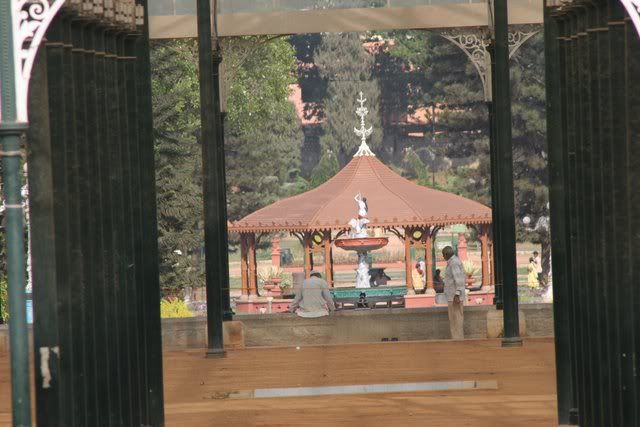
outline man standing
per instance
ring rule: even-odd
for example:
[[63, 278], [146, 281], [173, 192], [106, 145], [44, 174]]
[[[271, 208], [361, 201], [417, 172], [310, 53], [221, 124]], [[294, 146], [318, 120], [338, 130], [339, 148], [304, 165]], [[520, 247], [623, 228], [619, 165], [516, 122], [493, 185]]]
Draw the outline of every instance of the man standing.
[[455, 255], [452, 246], [446, 246], [442, 251], [443, 256], [447, 263], [444, 278], [444, 291], [448, 304], [448, 313], [450, 329], [452, 339], [460, 340], [464, 339], [464, 323], [463, 304], [465, 297], [465, 276], [463, 264], [459, 258]]
[[538, 252], [534, 251], [533, 253], [534, 257], [534, 261], [536, 265], [536, 271], [538, 283], [542, 285], [543, 283], [542, 279], [543, 273], [542, 263], [541, 258]]
[[312, 318], [327, 316], [330, 311], [335, 311], [335, 305], [327, 284], [321, 277], [320, 272], [312, 271], [309, 278], [304, 280], [301, 286], [296, 290], [296, 294], [294, 299], [290, 305], [289, 310], [296, 313], [299, 317]]

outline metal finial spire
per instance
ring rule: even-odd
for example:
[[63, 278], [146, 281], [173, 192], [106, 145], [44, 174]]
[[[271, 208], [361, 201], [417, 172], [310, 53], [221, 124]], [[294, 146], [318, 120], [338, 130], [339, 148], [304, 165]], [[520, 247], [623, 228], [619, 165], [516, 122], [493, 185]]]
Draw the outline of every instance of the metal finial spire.
[[370, 149], [366, 142], [366, 138], [371, 135], [373, 131], [373, 127], [366, 128], [365, 122], [365, 118], [369, 112], [367, 108], [364, 105], [367, 100], [363, 97], [363, 93], [364, 92], [360, 91], [357, 101], [360, 105], [356, 110], [356, 114], [360, 117], [361, 121], [360, 125], [360, 129], [354, 127], [354, 131], [361, 139], [361, 143], [358, 150], [354, 156], [354, 157], [367, 156], [376, 156]]

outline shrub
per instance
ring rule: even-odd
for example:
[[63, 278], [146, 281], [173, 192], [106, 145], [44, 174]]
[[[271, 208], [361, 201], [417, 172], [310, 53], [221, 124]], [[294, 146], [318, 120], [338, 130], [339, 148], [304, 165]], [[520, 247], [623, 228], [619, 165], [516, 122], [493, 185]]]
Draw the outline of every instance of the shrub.
[[9, 316], [8, 309], [8, 283], [6, 278], [1, 278], [0, 281], [0, 323], [6, 322]]
[[189, 309], [184, 301], [176, 298], [170, 298], [166, 299], [161, 299], [161, 318], [182, 318], [193, 317], [193, 313]]

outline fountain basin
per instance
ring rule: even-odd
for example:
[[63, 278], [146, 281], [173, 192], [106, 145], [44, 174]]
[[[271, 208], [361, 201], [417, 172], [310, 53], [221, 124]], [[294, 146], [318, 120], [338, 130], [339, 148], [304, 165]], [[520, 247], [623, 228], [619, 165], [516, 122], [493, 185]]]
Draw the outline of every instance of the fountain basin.
[[362, 238], [349, 238], [337, 239], [335, 242], [335, 246], [342, 249], [355, 251], [362, 252], [366, 252], [376, 250], [382, 248], [388, 244], [388, 237], [364, 237]]
[[381, 297], [404, 296], [407, 292], [407, 286], [387, 286], [384, 287], [360, 289], [356, 288], [332, 288], [330, 291], [333, 297], [338, 299], [347, 298], [357, 298], [364, 293], [366, 297]]

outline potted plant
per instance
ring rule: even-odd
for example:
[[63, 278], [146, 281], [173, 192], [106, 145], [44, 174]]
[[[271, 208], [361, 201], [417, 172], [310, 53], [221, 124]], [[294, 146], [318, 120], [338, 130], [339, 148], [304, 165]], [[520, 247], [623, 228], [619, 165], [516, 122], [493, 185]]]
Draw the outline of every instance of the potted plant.
[[279, 286], [282, 292], [284, 293], [293, 286], [293, 277], [291, 273], [288, 273], [282, 272], [280, 279], [281, 279]]
[[278, 296], [282, 294], [282, 279], [284, 274], [283, 270], [277, 267], [271, 267], [263, 270], [259, 271], [258, 276], [259, 282], [262, 283], [262, 289], [266, 290], [269, 295], [274, 296]]
[[467, 286], [472, 285], [476, 280], [473, 276], [478, 272], [478, 268], [473, 262], [469, 261], [464, 261], [463, 266], [466, 278], [466, 282]]

